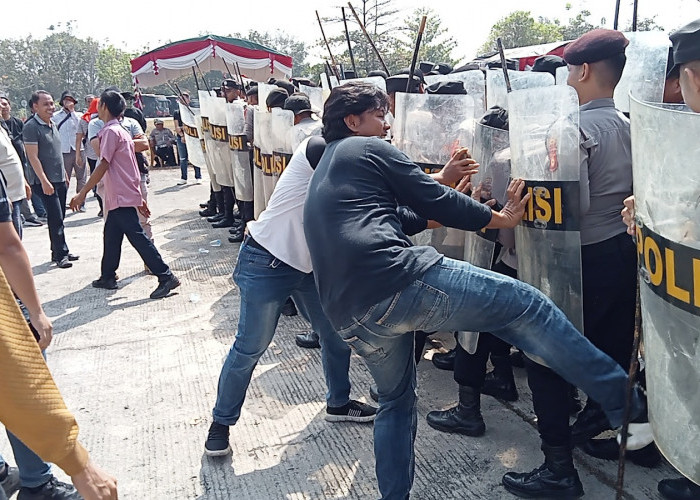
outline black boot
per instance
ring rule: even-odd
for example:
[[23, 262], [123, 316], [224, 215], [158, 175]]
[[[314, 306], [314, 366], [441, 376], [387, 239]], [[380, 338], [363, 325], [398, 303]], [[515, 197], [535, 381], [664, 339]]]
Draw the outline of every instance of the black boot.
[[219, 192], [214, 192], [214, 196], [216, 201], [216, 211], [217, 211], [216, 215], [207, 218], [207, 221], [212, 223], [217, 222], [222, 219], [223, 219], [224, 215], [224, 197], [222, 191], [217, 191]]
[[570, 396], [570, 415], [573, 416], [577, 415], [581, 410], [583, 406], [577, 387], [572, 384], [570, 386], [571, 391]]
[[602, 432], [611, 429], [610, 425], [605, 414], [599, 404], [589, 398], [584, 408], [578, 416], [571, 429], [572, 433], [572, 441], [575, 446], [581, 445], [593, 438]]
[[570, 446], [550, 446], [543, 443], [541, 448], [545, 456], [545, 461], [541, 466], [528, 473], [522, 473], [510, 472], [505, 474], [502, 479], [502, 483], [507, 491], [520, 497], [529, 498], [577, 498], [583, 496], [584, 492], [577, 472], [573, 465], [572, 450]]
[[700, 487], [691, 481], [684, 477], [674, 479], [667, 479], [661, 480], [658, 484], [658, 490], [662, 497], [669, 500], [696, 500], [700, 499]]
[[[593, 439], [586, 442], [580, 449], [585, 453], [594, 457], [606, 460], [618, 460], [620, 448], [616, 438], [609, 438], [605, 439]], [[661, 457], [659, 452], [654, 443], [650, 444], [638, 450], [626, 450], [625, 458], [638, 465], [649, 468], [653, 467], [660, 463]]]
[[426, 418], [428, 424], [439, 431], [457, 433], [475, 437], [483, 436], [485, 432], [485, 425], [480, 410], [480, 392], [472, 387], [459, 385], [459, 402], [455, 407], [442, 411], [433, 411], [429, 412]]
[[200, 204], [200, 207], [205, 209], [200, 211], [199, 210], [199, 215], [203, 217], [209, 217], [217, 215], [216, 203], [215, 192], [210, 187], [210, 198], [206, 204]]
[[294, 303], [291, 298], [290, 296], [286, 301], [281, 311], [281, 313], [285, 316], [292, 317], [290, 316], [295, 316], [298, 314], [297, 309]]
[[491, 360], [495, 368], [486, 374], [481, 392], [484, 394], [506, 401], [516, 401], [518, 398], [518, 394], [514, 379], [512, 368], [509, 356], [496, 356], [492, 355]]
[[235, 221], [233, 216], [233, 212], [235, 201], [232, 188], [224, 186], [222, 186], [222, 194], [224, 202], [223, 218], [217, 222], [213, 224], [212, 228], [225, 228], [232, 227]]
[[511, 365], [514, 367], [520, 368], [524, 368], [525, 365], [523, 352], [519, 350], [515, 350], [515, 351], [511, 353], [509, 357], [510, 357]]
[[238, 204], [241, 216], [241, 220], [245, 223], [250, 222], [248, 221], [254, 220], [254, 201], [239, 201]]
[[454, 348], [445, 353], [438, 353], [434, 354], [432, 358], [432, 362], [438, 369], [451, 371], [454, 370], [454, 362], [456, 354], [456, 350]]

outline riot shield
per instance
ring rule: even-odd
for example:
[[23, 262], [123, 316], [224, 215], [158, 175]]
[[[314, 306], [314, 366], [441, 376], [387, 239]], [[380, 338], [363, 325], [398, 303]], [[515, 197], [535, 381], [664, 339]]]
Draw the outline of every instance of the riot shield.
[[339, 84], [342, 85], [349, 82], [360, 82], [369, 83], [373, 84], [385, 92], [386, 92], [386, 83], [384, 78], [380, 76], [373, 77], [367, 77], [348, 79], [344, 80], [340, 80]]
[[266, 102], [268, 96], [271, 91], [278, 88], [276, 85], [272, 85], [264, 83], [258, 83], [258, 100], [260, 109], [264, 112], [267, 111]]
[[289, 135], [290, 131], [294, 125], [294, 113], [290, 110], [286, 110], [279, 108], [274, 108], [272, 112], [270, 128], [271, 132], [272, 154], [272, 187], [273, 189], [292, 156], [293, 151], [289, 139]]
[[623, 112], [630, 112], [629, 96], [630, 94], [642, 101], [655, 102], [661, 102], [663, 99], [668, 51], [670, 43], [666, 33], [659, 31], [650, 31], [646, 32], [628, 32], [624, 33], [630, 42], [625, 51], [627, 60], [621, 78], [614, 91], [614, 99], [616, 108]]
[[[200, 134], [198, 129], [201, 127], [201, 117], [199, 108], [187, 107], [179, 102], [179, 106], [187, 150], [188, 156], [188, 161], [198, 168], [206, 168], [206, 164], [203, 151], [200, 142]], [[198, 128], [198, 121], [200, 124]]]
[[300, 92], [306, 94], [309, 98], [311, 105], [312, 109], [320, 116], [322, 116], [323, 109], [326, 97], [328, 97], [323, 93], [323, 89], [320, 87], [312, 87], [304, 85], [299, 85]]
[[271, 196], [274, 187], [273, 174], [273, 143], [271, 126], [272, 118], [272, 113], [257, 109], [254, 118], [255, 142], [256, 152], [258, 157], [262, 176], [260, 184], [262, 188], [263, 202], [263, 210]]
[[579, 148], [580, 142], [578, 97], [575, 90], [568, 86], [547, 87], [515, 91], [508, 95], [509, 107], [510, 140], [512, 160], [511, 176], [526, 180], [526, 192], [532, 194], [522, 221], [515, 229], [519, 279], [534, 286], [552, 299], [579, 331], [583, 332], [579, 185], [580, 173]]
[[[486, 199], [495, 199], [503, 206], [507, 200], [506, 193], [510, 177], [510, 161], [509, 132], [478, 123], [475, 125], [474, 142], [472, 156], [480, 165], [478, 173], [472, 176], [472, 184], [476, 186], [482, 184], [482, 197]], [[477, 232], [465, 231], [464, 260], [481, 268], [490, 269], [493, 261], [498, 230], [483, 229]], [[472, 354], [476, 352], [478, 337], [478, 332], [465, 332], [458, 332], [457, 340], [463, 348]]]
[[210, 152], [207, 146], [207, 137], [209, 137], [209, 141], [211, 141], [211, 130], [209, 118], [211, 105], [210, 100], [216, 98], [208, 92], [200, 90], [198, 91], [198, 95], [200, 106], [200, 120], [201, 126], [200, 143], [212, 187], [216, 191], [220, 191], [220, 185], [217, 180]]
[[486, 110], [486, 101], [485, 90], [486, 86], [484, 74], [481, 70], [471, 70], [457, 73], [452, 73], [445, 75], [429, 75], [425, 76], [426, 83], [429, 85], [439, 82], [446, 81], [461, 81], [468, 95], [472, 96], [475, 104], [474, 108], [475, 112], [475, 118], [481, 117]]
[[254, 201], [254, 196], [252, 174], [249, 164], [249, 150], [247, 144], [247, 137], [245, 133], [245, 105], [243, 100], [237, 100], [226, 104], [226, 117], [229, 147], [236, 199], [240, 201]]
[[233, 174], [229, 144], [226, 115], [226, 99], [213, 97], [208, 100], [209, 106], [209, 116], [210, 132], [209, 137], [205, 136], [205, 141], [209, 140], [206, 145], [212, 162], [212, 167], [216, 173], [218, 183], [223, 186], [232, 187], [234, 186]]
[[561, 66], [557, 68], [556, 69], [556, 85], [567, 85], [568, 75], [569, 73], [568, 66]]
[[696, 483], [700, 483], [700, 325], [700, 182], [696, 167], [700, 161], [700, 114], [680, 111], [646, 103], [632, 97], [630, 101], [633, 167], [637, 228], [636, 238], [640, 271], [640, 288], [649, 416], [657, 446], [673, 466]]
[[[393, 144], [428, 173], [433, 173], [440, 170], [458, 147], [471, 147], [473, 142], [474, 124], [474, 102], [470, 95], [437, 95], [396, 93], [396, 99]], [[430, 235], [430, 245], [434, 246], [438, 251], [451, 258], [462, 259], [464, 254], [464, 231], [442, 227], [437, 229], [424, 231], [422, 236], [418, 236], [414, 241], [421, 245]]]
[[[502, 107], [508, 110], [508, 94], [502, 69], [496, 70], [488, 70], [486, 74], [486, 87], [487, 109], [497, 105]], [[554, 77], [549, 73], [526, 71], [518, 71], [508, 70], [511, 87], [513, 91], [551, 86], [555, 84]]]

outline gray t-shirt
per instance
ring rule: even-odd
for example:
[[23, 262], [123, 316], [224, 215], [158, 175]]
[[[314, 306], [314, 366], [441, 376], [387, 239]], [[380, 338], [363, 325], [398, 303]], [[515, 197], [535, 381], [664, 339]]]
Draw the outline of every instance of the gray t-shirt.
[[[65, 175], [63, 159], [61, 151], [61, 141], [58, 129], [54, 123], [47, 124], [40, 119], [36, 114], [25, 123], [23, 130], [23, 138], [25, 145], [38, 145], [38, 157], [48, 180], [53, 183], [65, 182]], [[31, 184], [40, 184], [40, 181], [32, 169], [30, 169], [27, 181]]]

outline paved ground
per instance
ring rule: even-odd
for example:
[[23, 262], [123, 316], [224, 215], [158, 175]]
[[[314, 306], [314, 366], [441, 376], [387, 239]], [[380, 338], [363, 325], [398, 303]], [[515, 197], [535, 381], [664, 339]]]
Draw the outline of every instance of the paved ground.
[[[299, 317], [281, 319], [275, 340], [255, 371], [241, 419], [231, 432], [232, 457], [212, 460], [202, 454], [221, 363], [233, 339], [238, 312], [238, 292], [230, 278], [239, 246], [227, 243], [228, 231], [212, 229], [194, 210], [208, 195], [208, 184], [175, 186], [178, 170], [153, 171], [150, 196], [156, 244], [182, 282], [177, 294], [155, 302], [148, 298], [157, 280], [145, 274], [137, 254], [125, 243], [120, 270], [120, 289], [113, 291], [91, 289], [90, 281], [98, 277], [102, 240], [96, 201], [90, 197], [86, 214], [70, 214], [65, 221], [69, 249], [82, 257], [70, 271], [51, 266], [47, 229], [27, 228], [24, 240], [32, 262], [40, 295], [57, 334], [48, 352], [49, 365], [66, 400], [81, 425], [81, 438], [98, 462], [119, 478], [120, 499], [377, 499], [370, 424], [327, 423], [324, 419], [324, 389], [319, 351], [296, 348], [292, 337], [308, 327]], [[521, 397], [516, 404], [504, 404], [486, 396], [481, 399], [488, 432], [480, 439], [439, 433], [426, 425], [425, 414], [432, 409], [450, 406], [456, 401], [456, 385], [450, 373], [436, 370], [429, 360], [419, 363], [419, 420], [414, 499], [512, 499], [499, 483], [507, 470], [530, 470], [542, 462], [529, 393], [522, 370], [516, 370]], [[576, 462], [588, 497], [592, 499], [613, 499], [616, 464], [576, 454]], [[626, 481], [628, 499], [659, 498], [655, 485], [660, 478], [675, 476], [668, 464], [650, 471], [628, 463]], [[354, 397], [366, 400], [370, 377], [361, 359], [354, 355], [351, 370]], [[450, 335], [439, 335], [424, 357], [451, 344]], [[0, 441], [0, 453], [12, 460], [7, 441]], [[224, 242], [218, 247], [209, 245], [214, 239]]]

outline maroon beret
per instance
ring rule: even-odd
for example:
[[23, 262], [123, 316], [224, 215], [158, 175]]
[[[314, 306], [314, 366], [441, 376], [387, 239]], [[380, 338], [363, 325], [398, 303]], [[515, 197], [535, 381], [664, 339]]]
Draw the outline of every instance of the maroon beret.
[[607, 59], [624, 53], [629, 41], [622, 32], [606, 29], [594, 29], [566, 46], [563, 55], [564, 60], [569, 64], [574, 65], [581, 65], [584, 63], [592, 63]]

